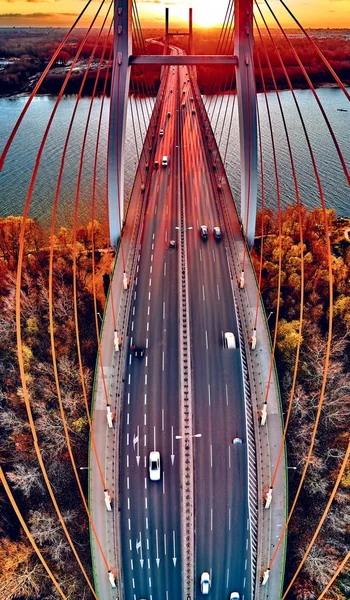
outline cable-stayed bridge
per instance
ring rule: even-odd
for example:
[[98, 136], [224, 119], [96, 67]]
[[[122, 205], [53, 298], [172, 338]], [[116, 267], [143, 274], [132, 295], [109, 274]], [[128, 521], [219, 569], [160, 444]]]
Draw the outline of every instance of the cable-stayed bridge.
[[[263, 210], [264, 187], [259, 113], [257, 109], [254, 58], [254, 34], [265, 44], [256, 17], [259, 13], [274, 43], [259, 5], [245, 0], [229, 2], [214, 55], [194, 55], [192, 13], [190, 9], [187, 53], [175, 44], [166, 10], [164, 40], [152, 40], [153, 48], [159, 46], [159, 54], [147, 54], [136, 3], [127, 0], [108, 5], [88, 63], [67, 135], [55, 197], [55, 212], [71, 129], [87, 75], [97, 47], [102, 48], [91, 105], [103, 63], [112, 69], [107, 168], [109, 245], [116, 254], [101, 334], [96, 313], [98, 352], [90, 425], [89, 506], [84, 501], [90, 523], [94, 581], [89, 583], [93, 598], [158, 599], [200, 598], [208, 585], [213, 598], [275, 598], [287, 598], [283, 589], [287, 528], [295, 506], [287, 513], [287, 463], [284, 444], [288, 418], [284, 426], [274, 359], [277, 335], [270, 341], [266, 316], [260, 297], [260, 275], [256, 274], [249, 255], [256, 233], [258, 175], [260, 171]], [[221, 135], [211, 117], [219, 101], [224, 123], [231, 127], [234, 102], [213, 95], [203, 98], [198, 82], [198, 71], [202, 66], [216, 68], [223, 89], [234, 89], [239, 121], [241, 180], [240, 208], [237, 212], [225, 171], [225, 160], [231, 149], [220, 150]], [[25, 225], [40, 160], [55, 112], [91, 29], [101, 17], [102, 2], [69, 68], [40, 146], [28, 194], [21, 231], [17, 295], [20, 291]], [[124, 182], [127, 106], [131, 111], [138, 163], [132, 194], [125, 204]], [[293, 46], [281, 27], [317, 102], [348, 183], [349, 177], [343, 154], [328, 117]], [[309, 138], [287, 70], [276, 44], [275, 49], [297, 108], [305, 134], [324, 212], [322, 187]], [[302, 213], [293, 156], [282, 106], [279, 101], [290, 158], [298, 210]], [[40, 86], [39, 79], [1, 156], [1, 167], [23, 117]], [[267, 102], [279, 209], [281, 200], [273, 126]], [[80, 160], [76, 196], [78, 204], [89, 119], [89, 111]], [[21, 355], [21, 332], [18, 328], [20, 366], [27, 411], [31, 414]], [[94, 207], [100, 128], [99, 121], [93, 178], [92, 203]], [[76, 20], [43, 74], [43, 79], [80, 19]], [[157, 94], [152, 75], [155, 64], [162, 67]], [[331, 67], [324, 59], [348, 101], [350, 96]], [[332, 298], [331, 256], [329, 247], [329, 291]], [[267, 52], [265, 55], [278, 97], [278, 91]], [[256, 58], [266, 96], [260, 56]], [[151, 452], [161, 453], [153, 465]], [[310, 461], [313, 439], [302, 479]], [[278, 293], [276, 316], [277, 323], [280, 298]], [[44, 464], [40, 465], [50, 488]], [[20, 298], [16, 316], [20, 322]], [[152, 467], [158, 480], [152, 480]], [[106, 94], [106, 76], [102, 104]], [[327, 241], [327, 218], [324, 223]]]

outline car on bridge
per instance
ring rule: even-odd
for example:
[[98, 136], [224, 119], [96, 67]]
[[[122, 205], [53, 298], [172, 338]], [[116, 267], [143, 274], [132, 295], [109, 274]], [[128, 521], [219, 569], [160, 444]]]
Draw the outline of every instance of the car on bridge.
[[207, 240], [208, 238], [208, 227], [205, 225], [201, 225], [200, 229], [200, 233], [201, 237], [203, 240]]
[[203, 572], [201, 575], [200, 581], [201, 593], [204, 595], [208, 595], [210, 590], [211, 584], [210, 576], [208, 572]]
[[230, 600], [240, 600], [240, 594], [237, 592], [232, 592], [230, 595]]
[[151, 481], [159, 481], [161, 477], [160, 464], [160, 453], [157, 451], [151, 451], [149, 455], [149, 476]]
[[213, 230], [214, 237], [216, 241], [220, 241], [222, 238], [222, 233], [219, 227], [217, 226], [215, 226]]
[[235, 349], [236, 347], [236, 343], [234, 334], [231, 332], [225, 332], [224, 337], [224, 347], [228, 349]]
[[159, 135], [162, 136], [164, 135], [164, 130], [162, 129], [160, 129]]

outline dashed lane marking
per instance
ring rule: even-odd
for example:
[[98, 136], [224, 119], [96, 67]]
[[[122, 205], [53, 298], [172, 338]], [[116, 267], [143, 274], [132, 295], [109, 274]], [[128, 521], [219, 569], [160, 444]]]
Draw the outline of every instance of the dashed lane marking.
[[145, 393], [144, 396], [144, 405], [148, 404], [147, 403], [147, 393]]
[[129, 532], [131, 529], [131, 522], [129, 517], [128, 519], [128, 524]]
[[209, 406], [211, 405], [211, 401], [210, 390], [210, 384], [208, 384], [208, 396]]
[[130, 510], [130, 499], [128, 496], [127, 500], [128, 510]]
[[219, 285], [217, 283], [217, 295], [219, 301], [220, 299]]
[[163, 272], [164, 276], [166, 276], [167, 265], [165, 261], [164, 263], [164, 267]]
[[207, 330], [205, 332], [206, 344], [206, 348], [208, 351], [208, 337]]
[[145, 412], [144, 417], [144, 425], [146, 425], [147, 418], [147, 414]]

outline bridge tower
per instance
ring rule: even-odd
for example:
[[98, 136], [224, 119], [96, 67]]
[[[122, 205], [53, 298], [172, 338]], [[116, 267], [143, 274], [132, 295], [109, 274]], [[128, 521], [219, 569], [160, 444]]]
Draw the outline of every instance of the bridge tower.
[[110, 245], [116, 248], [119, 242], [124, 216], [124, 170], [126, 123], [130, 76], [129, 58], [132, 52], [132, 0], [114, 0], [114, 34], [113, 65], [110, 102], [110, 111], [108, 145], [108, 205], [109, 217]]
[[255, 232], [257, 201], [257, 131], [256, 98], [253, 56], [254, 39], [253, 34], [253, 0], [235, 0], [234, 7], [235, 30], [234, 37], [234, 53], [238, 59], [238, 64], [236, 68], [236, 80], [239, 120], [241, 179], [241, 220], [244, 232], [249, 246], [253, 245]]

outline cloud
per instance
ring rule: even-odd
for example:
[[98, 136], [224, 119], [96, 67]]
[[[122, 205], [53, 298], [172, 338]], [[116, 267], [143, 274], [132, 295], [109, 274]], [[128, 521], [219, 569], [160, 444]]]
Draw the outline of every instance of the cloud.
[[59, 18], [63, 16], [76, 17], [76, 13], [50, 13], [37, 12], [33, 13], [0, 13], [0, 19], [16, 19], [20, 18], [27, 19], [50, 18]]

